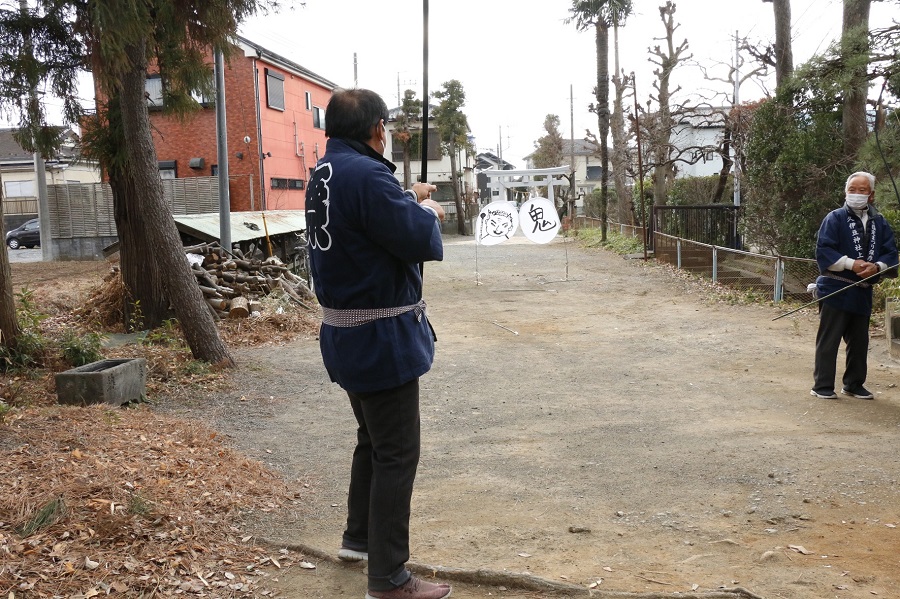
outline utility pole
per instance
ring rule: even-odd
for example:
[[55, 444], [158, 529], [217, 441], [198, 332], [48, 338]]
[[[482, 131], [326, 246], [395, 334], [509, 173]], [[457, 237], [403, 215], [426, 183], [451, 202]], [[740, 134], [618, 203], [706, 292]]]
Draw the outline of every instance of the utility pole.
[[225, 104], [224, 60], [222, 49], [216, 48], [215, 53], [216, 123], [219, 196], [220, 246], [230, 253], [232, 249], [231, 238], [230, 208], [229, 171], [229, 162], [227, 140], [227, 125]]
[[[733, 219], [733, 235], [735, 245], [735, 249], [740, 249], [738, 225], [738, 213], [741, 203], [741, 182], [740, 157], [736, 148], [737, 148], [733, 140], [732, 144], [734, 157], [733, 164], [733, 202], [735, 209]], [[739, 96], [740, 84], [739, 59], [739, 43], [738, 30], [735, 31], [735, 57], [734, 80], [734, 88], [733, 109], [737, 109], [740, 104]], [[732, 136], [734, 141], [735, 136], [733, 131]]]
[[[44, 157], [38, 152], [34, 152], [33, 158], [36, 181], [38, 205], [38, 215], [40, 227], [40, 243], [43, 261], [49, 261], [53, 260], [50, 216]], [[38, 103], [36, 84], [31, 83], [29, 90], [29, 102], [34, 105]], [[30, 33], [26, 32], [23, 37], [27, 53], [33, 53], [33, 45]], [[20, 0], [20, 10], [23, 16], [27, 16], [28, 12], [27, 0]]]

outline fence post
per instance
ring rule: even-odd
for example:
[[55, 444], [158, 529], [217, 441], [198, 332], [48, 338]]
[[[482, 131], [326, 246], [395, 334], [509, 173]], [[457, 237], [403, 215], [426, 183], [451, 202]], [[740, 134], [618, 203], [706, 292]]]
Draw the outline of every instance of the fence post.
[[775, 265], [774, 290], [773, 294], [775, 303], [782, 301], [783, 297], [784, 271], [784, 263], [780, 256], [777, 257]]
[[714, 283], [717, 282], [717, 247], [712, 245], [712, 280]]
[[682, 265], [681, 246], [681, 238], [676, 238], [677, 269], [681, 269]]

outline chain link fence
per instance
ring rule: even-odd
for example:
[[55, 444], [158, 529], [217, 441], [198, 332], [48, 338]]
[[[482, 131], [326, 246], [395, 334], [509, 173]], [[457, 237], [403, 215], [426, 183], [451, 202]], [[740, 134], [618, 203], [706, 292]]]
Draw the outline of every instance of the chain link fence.
[[[639, 226], [625, 224], [619, 223], [609, 220], [607, 224], [608, 226], [608, 231], [617, 231], [619, 235], [630, 237], [639, 238], [643, 235], [644, 228]], [[600, 228], [602, 223], [602, 219], [583, 216], [578, 216], [575, 220], [575, 228]]]
[[759, 293], [776, 303], [785, 300], [804, 302], [812, 301], [813, 297], [807, 290], [807, 285], [814, 282], [819, 274], [815, 260], [790, 257], [765, 255], [691, 241], [657, 232], [654, 236], [655, 244], [655, 258], [659, 261], [707, 278], [736, 290]]
[[[697, 242], [658, 232], [653, 233], [655, 259], [661, 263], [666, 263], [739, 291], [755, 293], [776, 302], [787, 300], [803, 303], [814, 300], [807, 287], [810, 283], [814, 283], [818, 275], [818, 267], [815, 260], [794, 257], [766, 255]], [[622, 236], [640, 237], [645, 229], [641, 227], [608, 221], [608, 231], [616, 231]], [[578, 217], [575, 224], [577, 228], [591, 228], [600, 227], [601, 219]]]

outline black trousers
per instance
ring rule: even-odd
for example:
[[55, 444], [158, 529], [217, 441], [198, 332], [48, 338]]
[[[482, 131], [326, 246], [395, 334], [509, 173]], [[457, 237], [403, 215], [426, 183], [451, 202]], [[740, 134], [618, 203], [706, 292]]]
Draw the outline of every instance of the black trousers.
[[846, 343], [846, 365], [842, 380], [844, 388], [853, 389], [863, 386], [867, 375], [867, 356], [869, 340], [869, 316], [852, 313], [823, 304], [821, 307], [819, 328], [816, 339], [816, 346], [813, 390], [820, 393], [826, 393], [834, 391], [836, 372], [836, 362], [841, 338]]
[[360, 551], [368, 551], [368, 586], [370, 590], [385, 591], [404, 584], [411, 576], [405, 566], [409, 558], [409, 527], [411, 498], [420, 452], [419, 383], [417, 378], [399, 387], [371, 393], [347, 393], [358, 424], [356, 448], [353, 455], [349, 490], [347, 526], [342, 541], [344, 547]]

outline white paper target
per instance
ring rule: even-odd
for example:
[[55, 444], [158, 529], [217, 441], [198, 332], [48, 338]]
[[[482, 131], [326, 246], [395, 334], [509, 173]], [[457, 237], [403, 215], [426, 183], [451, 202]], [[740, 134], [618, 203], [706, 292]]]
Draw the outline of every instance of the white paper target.
[[531, 197], [520, 207], [519, 219], [523, 234], [534, 243], [543, 244], [548, 243], [555, 238], [561, 225], [557, 212], [553, 204], [549, 199], [540, 197]]
[[519, 223], [519, 217], [515, 203], [504, 201], [494, 201], [483, 207], [479, 214], [476, 226], [477, 234], [477, 243], [484, 245], [494, 245], [499, 244], [509, 239], [516, 233]]

